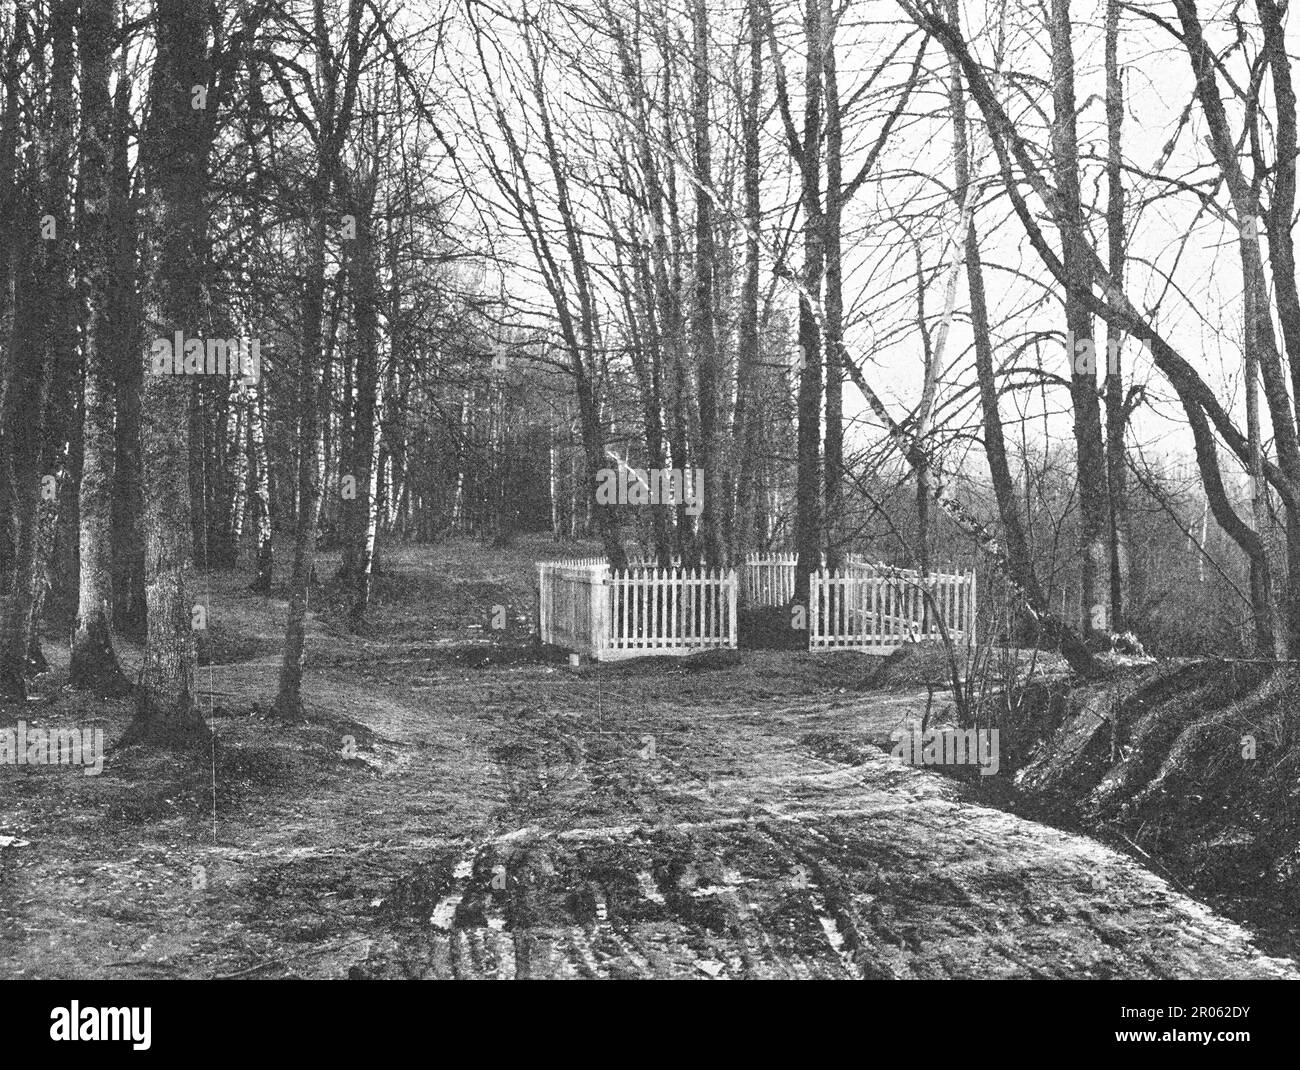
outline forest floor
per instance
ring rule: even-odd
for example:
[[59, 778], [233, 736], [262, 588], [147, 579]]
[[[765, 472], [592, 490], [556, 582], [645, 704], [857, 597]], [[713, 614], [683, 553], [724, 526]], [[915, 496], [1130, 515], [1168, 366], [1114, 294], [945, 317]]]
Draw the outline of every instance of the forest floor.
[[[309, 636], [306, 724], [285, 727], [270, 719], [285, 612], [282, 588], [271, 598], [249, 594], [245, 571], [201, 575], [200, 600], [209, 599], [210, 664], [198, 674], [218, 743], [198, 757], [112, 746], [131, 717], [127, 703], [98, 701], [66, 690], [66, 653], [46, 642], [54, 666], [20, 714], [30, 727], [102, 727], [110, 750], [97, 777], [69, 767], [0, 766], [0, 935], [0, 977], [1297, 977], [1294, 961], [1262, 955], [1246, 931], [1100, 842], [977, 804], [962, 783], [890, 758], [889, 732], [926, 705], [925, 690], [863, 690], [879, 658], [753, 650], [729, 667], [666, 660], [571, 668], [564, 658], [533, 650], [527, 638], [535, 560], [558, 550], [540, 539], [503, 552], [460, 541], [402, 551], [378, 582], [367, 635], [346, 635], [323, 596]], [[509, 629], [488, 628], [495, 606], [505, 606]]]

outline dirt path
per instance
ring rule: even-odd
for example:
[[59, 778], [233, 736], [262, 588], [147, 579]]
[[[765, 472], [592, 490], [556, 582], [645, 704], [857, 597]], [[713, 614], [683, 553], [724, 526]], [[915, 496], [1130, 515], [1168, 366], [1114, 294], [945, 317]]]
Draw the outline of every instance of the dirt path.
[[[402, 936], [358, 972], [397, 976], [1070, 977], [1275, 977], [1295, 975], [1291, 965], [1256, 954], [1242, 930], [1176, 892], [1132, 861], [1096, 843], [961, 800], [958, 784], [903, 765], [868, 745], [846, 762], [823, 756], [828, 740], [869, 737], [882, 726], [880, 716], [819, 700], [754, 705], [744, 700], [655, 707], [644, 697], [612, 708], [542, 709], [499, 723], [494, 756], [507, 798], [491, 823], [500, 830], [446, 866], [415, 874], [399, 895]], [[574, 686], [592, 690], [594, 676]]]
[[[855, 690], [871, 666], [852, 655], [746, 654], [740, 667], [698, 672], [678, 663], [571, 669], [514, 646], [466, 642], [463, 624], [425, 621], [411, 605], [447, 605], [457, 592], [423, 588], [376, 616], [376, 633], [362, 640], [314, 626], [306, 687], [311, 723], [281, 727], [264, 716], [275, 689], [282, 603], [247, 595], [237, 574], [212, 589], [218, 633], [237, 638], [199, 678], [212, 694], [220, 751], [189, 764], [135, 749], [111, 756], [98, 778], [59, 768], [0, 769], [0, 832], [27, 842], [0, 850], [0, 976], [843, 977], [1296, 977], [1295, 964], [1260, 956], [1242, 929], [1180, 894], [1128, 858], [1086, 839], [967, 802], [956, 782], [900, 764], [876, 746], [924, 697]], [[67, 696], [56, 673], [27, 715], [47, 725], [101, 723], [111, 743], [126, 725], [130, 709]], [[421, 583], [459, 583], [463, 562], [420, 562]]]

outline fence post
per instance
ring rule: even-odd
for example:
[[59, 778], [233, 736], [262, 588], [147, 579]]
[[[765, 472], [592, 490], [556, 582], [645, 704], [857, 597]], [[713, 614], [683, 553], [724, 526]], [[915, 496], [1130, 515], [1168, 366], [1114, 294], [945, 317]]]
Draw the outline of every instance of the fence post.
[[728, 584], [728, 628], [729, 632], [727, 646], [735, 650], [738, 646], [737, 601], [737, 588], [738, 584], [736, 572], [732, 569]]
[[809, 586], [807, 602], [805, 608], [805, 628], [807, 635], [807, 649], [811, 650], [815, 648], [817, 635], [816, 633], [821, 581], [820, 570], [812, 570], [809, 576]]
[[545, 566], [539, 563], [538, 568], [538, 589], [536, 611], [536, 630], [537, 640], [539, 644], [547, 642], [546, 633], [547, 622], [545, 613], [546, 597], [546, 571]]
[[590, 605], [590, 631], [589, 648], [591, 656], [600, 661], [605, 637], [605, 623], [606, 615], [603, 611], [606, 591], [602, 575], [592, 569], [588, 574]]
[[976, 596], [977, 586], [975, 570], [970, 570], [968, 583], [969, 589], [969, 611], [968, 634], [968, 646], [976, 646], [978, 642], [976, 632]]

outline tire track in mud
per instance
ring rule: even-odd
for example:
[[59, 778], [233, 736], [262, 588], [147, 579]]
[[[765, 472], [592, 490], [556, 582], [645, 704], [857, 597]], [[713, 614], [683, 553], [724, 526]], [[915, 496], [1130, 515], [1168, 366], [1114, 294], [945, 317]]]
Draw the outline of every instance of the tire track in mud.
[[[375, 952], [354, 970], [360, 976], [518, 977], [879, 978], [1010, 976], [1294, 976], [1293, 967], [1257, 954], [1243, 931], [1178, 895], [1130, 860], [1095, 843], [961, 800], [960, 787], [866, 747], [848, 763], [833, 761], [803, 740], [805, 724], [819, 713], [809, 704], [792, 708], [784, 723], [728, 706], [713, 720], [704, 709], [692, 721], [626, 712], [617, 722], [547, 710], [498, 724], [490, 756], [503, 791], [488, 826], [498, 831], [450, 849], [410, 879], [426, 887], [420, 902], [434, 902], [432, 913], [395, 919], [397, 946]], [[1099, 896], [1089, 882], [1096, 872], [1108, 874], [1110, 893]], [[655, 736], [654, 759], [643, 756], [645, 735]]]

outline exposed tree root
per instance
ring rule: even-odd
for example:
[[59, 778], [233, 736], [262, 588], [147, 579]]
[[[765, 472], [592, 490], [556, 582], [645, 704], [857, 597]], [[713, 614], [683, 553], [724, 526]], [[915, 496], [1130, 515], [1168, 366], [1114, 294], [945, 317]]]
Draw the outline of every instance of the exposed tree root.
[[1200, 718], [1184, 728], [1175, 739], [1157, 773], [1142, 789], [1133, 795], [1130, 805], [1134, 810], [1142, 809], [1158, 792], [1175, 790], [1181, 781], [1201, 777], [1226, 755], [1240, 758], [1240, 730], [1249, 727], [1261, 707], [1272, 705], [1287, 689], [1291, 681], [1286, 671], [1274, 671], [1264, 683], [1225, 709]]
[[[1117, 760], [1110, 767], [1091, 793], [1085, 808], [1088, 817], [1099, 818], [1111, 814], [1129, 803], [1133, 795], [1155, 775], [1173, 743], [1199, 712], [1222, 705], [1214, 699], [1223, 690], [1221, 673], [1203, 665], [1195, 665], [1161, 677], [1151, 685], [1141, 688], [1124, 703], [1120, 711], [1120, 724], [1112, 723]], [[1124, 722], [1131, 722], [1131, 728], [1125, 733]]]

